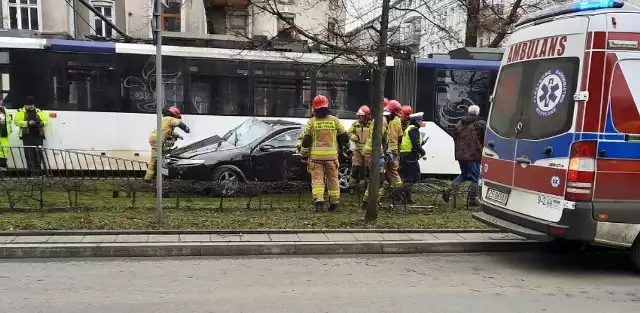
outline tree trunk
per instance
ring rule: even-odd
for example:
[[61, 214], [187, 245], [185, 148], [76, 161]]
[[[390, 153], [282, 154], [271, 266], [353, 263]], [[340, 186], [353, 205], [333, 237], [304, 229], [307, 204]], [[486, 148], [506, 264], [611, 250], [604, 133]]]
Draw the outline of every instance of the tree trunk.
[[478, 35], [479, 28], [478, 26], [479, 20], [480, 6], [481, 0], [466, 0], [466, 11], [467, 19], [466, 23], [465, 42], [465, 47], [477, 47]]
[[382, 114], [386, 72], [387, 45], [388, 37], [387, 31], [389, 22], [390, 0], [382, 0], [382, 11], [380, 19], [380, 38], [377, 57], [377, 68], [374, 72], [374, 96], [372, 109], [372, 113], [374, 117], [374, 124], [372, 138], [372, 148], [370, 177], [368, 189], [368, 196], [365, 217], [365, 221], [375, 221], [377, 218], [378, 192], [380, 188], [380, 168], [378, 165], [381, 157], [382, 129], [383, 118]]

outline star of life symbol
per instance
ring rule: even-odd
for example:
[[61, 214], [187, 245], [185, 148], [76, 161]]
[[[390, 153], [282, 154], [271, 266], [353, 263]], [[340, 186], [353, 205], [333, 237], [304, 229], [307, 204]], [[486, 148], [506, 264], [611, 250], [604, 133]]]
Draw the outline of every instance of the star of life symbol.
[[557, 176], [553, 176], [551, 179], [551, 186], [554, 188], [558, 188], [560, 184], [560, 178]]
[[539, 80], [536, 86], [536, 92], [534, 96], [534, 102], [536, 105], [536, 113], [542, 116], [549, 116], [553, 114], [557, 111], [557, 105], [563, 102], [566, 95], [567, 87], [565, 76], [560, 70], [554, 69], [555, 70], [550, 70], [544, 73]]

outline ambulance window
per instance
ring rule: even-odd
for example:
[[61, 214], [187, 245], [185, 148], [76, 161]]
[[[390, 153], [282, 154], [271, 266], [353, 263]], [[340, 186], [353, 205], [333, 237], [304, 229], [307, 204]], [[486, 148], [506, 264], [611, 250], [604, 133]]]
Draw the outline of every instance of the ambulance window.
[[520, 91], [524, 72], [523, 71], [524, 65], [522, 63], [504, 66], [500, 73], [496, 87], [489, 122], [489, 127], [497, 134], [504, 137], [515, 137], [516, 134], [514, 129], [521, 111], [520, 106], [524, 98]]
[[[636, 74], [640, 72], [640, 60], [623, 60], [619, 62], [614, 71], [611, 86], [611, 109], [613, 124], [618, 131], [627, 134], [640, 134], [640, 88], [636, 87], [640, 85], [640, 76]], [[632, 86], [636, 88], [630, 88]]]
[[521, 121], [525, 124], [522, 133], [518, 135], [518, 139], [543, 139], [564, 133], [570, 130], [574, 119], [574, 103], [573, 96], [576, 90], [579, 59], [571, 56], [571, 58], [560, 58], [530, 61], [526, 63], [525, 73], [529, 76], [528, 83], [523, 84], [524, 88], [522, 94], [527, 96], [523, 102]]

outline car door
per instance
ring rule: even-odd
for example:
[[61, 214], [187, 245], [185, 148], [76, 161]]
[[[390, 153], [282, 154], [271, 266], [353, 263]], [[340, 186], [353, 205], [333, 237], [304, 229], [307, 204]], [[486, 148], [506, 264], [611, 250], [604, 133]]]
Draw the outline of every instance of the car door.
[[300, 129], [286, 131], [262, 142], [254, 149], [251, 155], [251, 165], [254, 176], [258, 181], [275, 181], [292, 180], [292, 175], [296, 175], [300, 166], [296, 163], [302, 163], [301, 158], [294, 155], [296, 151], [296, 143], [297, 137], [301, 131]]

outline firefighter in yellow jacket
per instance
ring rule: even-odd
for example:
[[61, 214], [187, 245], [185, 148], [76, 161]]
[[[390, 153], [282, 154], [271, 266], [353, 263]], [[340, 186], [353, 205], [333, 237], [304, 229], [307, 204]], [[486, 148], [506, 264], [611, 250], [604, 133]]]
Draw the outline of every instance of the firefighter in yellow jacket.
[[364, 179], [364, 161], [363, 148], [369, 138], [371, 119], [371, 114], [370, 109], [367, 105], [362, 105], [357, 112], [358, 120], [353, 123], [349, 130], [349, 139], [354, 143], [355, 147], [352, 158], [352, 168], [350, 180], [350, 186], [354, 187]]
[[8, 166], [9, 146], [9, 136], [12, 132], [12, 116], [3, 105], [2, 99], [0, 97], [0, 177], [2, 177], [2, 172], [7, 170]]
[[402, 120], [403, 114], [401, 104], [395, 100], [391, 100], [384, 111], [384, 115], [388, 123], [388, 157], [385, 163], [385, 174], [386, 180], [391, 186], [395, 194], [402, 186], [402, 182], [399, 171], [399, 150], [403, 134]]
[[[187, 133], [191, 133], [189, 127], [181, 121], [181, 112], [177, 107], [173, 106], [167, 109], [163, 109], [162, 127], [161, 130], [163, 134], [163, 150], [161, 153], [172, 146], [176, 139], [175, 128], [179, 128]], [[147, 181], [152, 181], [156, 175], [157, 155], [158, 157], [157, 144], [157, 129], [154, 129], [149, 137], [149, 144], [150, 144], [152, 153], [147, 167], [147, 171], [144, 179]]]
[[325, 176], [326, 180], [330, 204], [328, 210], [335, 211], [338, 207], [340, 195], [339, 175], [338, 171], [339, 165], [338, 157], [340, 149], [346, 148], [349, 142], [349, 137], [347, 132], [338, 118], [332, 115], [329, 109], [329, 101], [325, 96], [319, 95], [312, 100], [313, 114], [304, 128], [301, 145], [301, 152], [304, 157], [308, 157], [308, 169], [311, 176], [311, 183], [313, 200], [316, 211], [322, 211], [324, 206]]
[[[369, 178], [371, 171], [372, 166], [380, 166], [380, 160], [372, 160], [372, 154], [373, 146], [372, 142], [373, 134], [370, 135], [363, 148], [363, 154], [365, 163], [366, 173], [367, 178]], [[381, 156], [383, 157], [387, 154], [388, 146], [388, 123], [385, 117], [382, 119], [383, 125], [382, 124], [381, 150]], [[367, 205], [368, 193], [368, 187], [366, 185], [363, 199], [362, 208], [365, 209]], [[388, 98], [384, 98], [383, 103], [384, 107], [388, 106], [389, 102]], [[374, 130], [374, 121], [372, 121], [370, 125], [370, 130]], [[379, 189], [378, 197], [382, 195], [383, 188]], [[382, 174], [380, 180], [382, 184], [384, 177]]]

